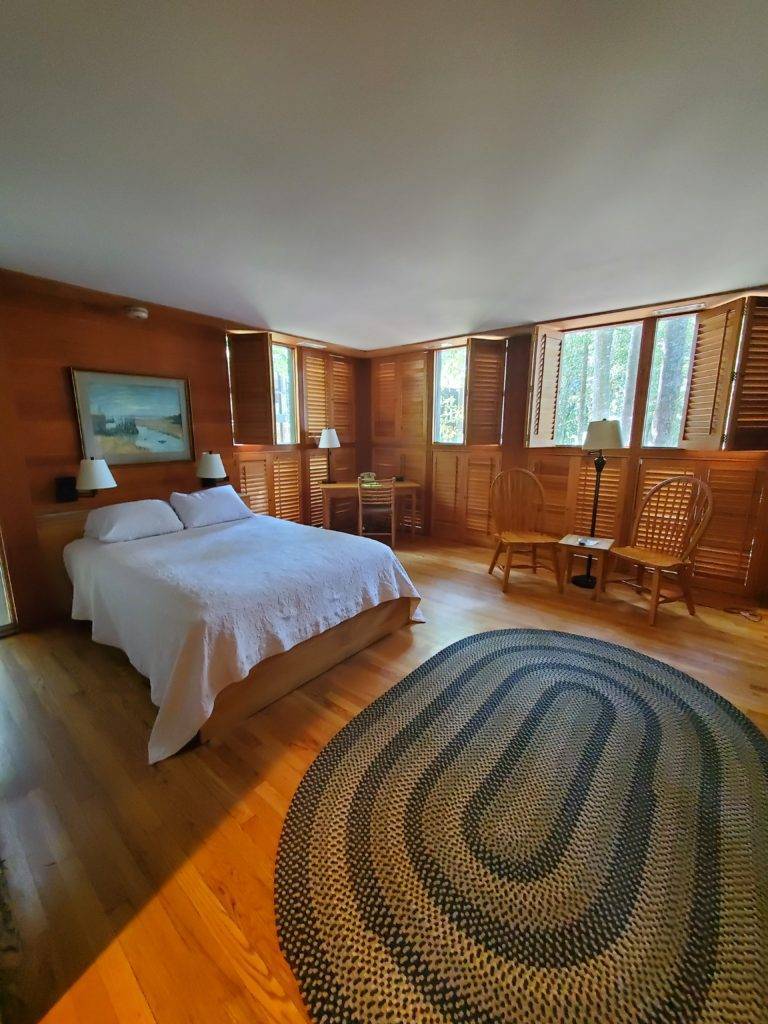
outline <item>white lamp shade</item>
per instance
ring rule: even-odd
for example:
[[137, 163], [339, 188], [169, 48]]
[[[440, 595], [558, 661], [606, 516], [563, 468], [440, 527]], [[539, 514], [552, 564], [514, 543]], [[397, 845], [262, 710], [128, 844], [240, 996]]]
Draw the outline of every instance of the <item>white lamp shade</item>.
[[81, 460], [76, 482], [76, 490], [81, 492], [112, 488], [117, 487], [116, 482], [107, 464], [104, 459], [89, 458]]
[[226, 478], [227, 474], [220, 454], [211, 452], [203, 452], [197, 460], [196, 469], [196, 474], [199, 479], [209, 479], [213, 480]]
[[341, 445], [336, 430], [333, 428], [326, 428], [322, 430], [318, 444], [318, 448], [323, 449], [328, 449], [339, 448]]
[[603, 419], [590, 422], [588, 426], [582, 447], [586, 451], [595, 451], [607, 449], [615, 449], [623, 447], [620, 421]]

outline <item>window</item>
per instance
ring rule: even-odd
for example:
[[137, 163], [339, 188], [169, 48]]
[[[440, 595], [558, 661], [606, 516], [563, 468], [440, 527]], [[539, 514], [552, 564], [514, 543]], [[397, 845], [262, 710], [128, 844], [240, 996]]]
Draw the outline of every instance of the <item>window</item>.
[[271, 347], [272, 359], [273, 394], [276, 444], [296, 444], [298, 438], [296, 409], [295, 366], [294, 349], [288, 346], [273, 343]]
[[556, 409], [554, 427], [554, 444], [576, 446], [581, 445], [590, 421], [604, 418], [620, 420], [624, 445], [629, 444], [641, 333], [640, 322], [566, 332], [562, 337], [556, 395]]
[[691, 367], [691, 358], [696, 331], [696, 315], [691, 314], [664, 318], [657, 321], [655, 334], [642, 443], [644, 446], [675, 447], [680, 444], [683, 415]]
[[435, 358], [435, 391], [433, 437], [435, 443], [450, 444], [463, 444], [465, 433], [464, 419], [467, 364], [467, 350], [465, 346], [437, 350]]

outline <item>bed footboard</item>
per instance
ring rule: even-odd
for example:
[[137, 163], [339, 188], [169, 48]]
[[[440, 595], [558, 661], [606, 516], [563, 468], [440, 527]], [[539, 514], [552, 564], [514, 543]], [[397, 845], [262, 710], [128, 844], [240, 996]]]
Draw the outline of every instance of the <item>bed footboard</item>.
[[246, 678], [227, 687], [217, 697], [212, 715], [200, 730], [200, 739], [204, 742], [223, 734], [237, 724], [266, 707], [281, 697], [408, 623], [410, 619], [411, 599], [404, 597], [387, 602], [362, 612], [315, 637], [310, 638], [290, 650], [269, 658], [255, 666]]

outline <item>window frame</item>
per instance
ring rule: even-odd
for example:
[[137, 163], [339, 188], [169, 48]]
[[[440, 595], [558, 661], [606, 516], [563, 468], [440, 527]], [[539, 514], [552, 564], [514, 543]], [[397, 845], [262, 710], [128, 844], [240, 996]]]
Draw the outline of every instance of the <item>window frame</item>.
[[[649, 337], [647, 359], [647, 371], [643, 383], [642, 419], [635, 427], [635, 407], [633, 407], [633, 429], [638, 431], [638, 448], [640, 452], [654, 453], [665, 452], [686, 451], [680, 444], [680, 435], [675, 446], [657, 445], [647, 445], [643, 443], [650, 391], [650, 385], [657, 329], [661, 321], [690, 315], [694, 317], [692, 348], [684, 387], [683, 410], [683, 422], [684, 422], [694, 365], [694, 353], [700, 313], [697, 309], [692, 314], [680, 313], [661, 313], [643, 319], [644, 329], [648, 329]], [[641, 360], [643, 355], [642, 348], [643, 342], [641, 338]], [[636, 387], [640, 384], [639, 373]]]
[[[528, 450], [539, 449], [555, 449], [560, 452], [579, 452], [583, 450], [580, 444], [559, 444], [553, 439], [547, 444], [532, 443], [533, 432], [532, 423], [536, 406], [536, 396], [539, 360], [544, 357], [539, 347], [547, 335], [560, 335], [560, 345], [567, 334], [583, 331], [639, 325], [638, 353], [633, 396], [632, 413], [625, 443], [621, 448], [614, 450], [619, 453], [625, 453], [634, 446], [633, 442], [638, 408], [638, 395], [642, 377], [643, 354], [648, 320], [658, 318], [632, 317], [628, 319], [617, 320], [586, 327], [554, 328], [549, 325], [539, 325], [532, 338], [525, 422], [524, 448]], [[558, 373], [553, 416], [553, 434], [556, 423], [561, 379], [560, 373], [561, 348], [558, 357]], [[645, 417], [645, 400], [643, 400], [642, 416]]]
[[[296, 448], [300, 443], [298, 371], [296, 352], [296, 346], [270, 339], [269, 351], [270, 385], [274, 446], [282, 448]], [[293, 441], [281, 441], [277, 440], [278, 424], [276, 402], [275, 371], [273, 355], [275, 347], [286, 349], [290, 354], [290, 361], [292, 380], [292, 411]]]
[[[432, 407], [431, 422], [431, 442], [433, 446], [450, 450], [456, 450], [467, 447], [469, 366], [470, 352], [469, 342], [465, 339], [464, 343], [452, 345], [446, 345], [435, 349], [433, 353]], [[437, 400], [439, 388], [439, 359], [443, 353], [461, 348], [465, 351], [463, 400], [462, 411], [462, 439], [456, 442], [438, 440], [436, 436], [439, 412], [439, 404]]]

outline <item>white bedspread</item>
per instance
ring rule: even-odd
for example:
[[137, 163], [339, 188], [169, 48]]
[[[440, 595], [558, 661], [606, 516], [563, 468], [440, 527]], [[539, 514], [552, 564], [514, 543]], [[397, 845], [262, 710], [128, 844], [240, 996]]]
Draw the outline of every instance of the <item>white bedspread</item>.
[[159, 709], [149, 742], [150, 764], [175, 753], [193, 737], [212, 712], [216, 695], [228, 685], [245, 677], [256, 664], [383, 602], [402, 597], [412, 598], [412, 621], [424, 620], [417, 607], [420, 597], [395, 554], [383, 544], [355, 536], [303, 526], [265, 516], [122, 543], [108, 544], [88, 539], [74, 540], [64, 551], [65, 563], [74, 587], [72, 618], [91, 620], [93, 640], [123, 649], [135, 668], [150, 679], [152, 699]]

